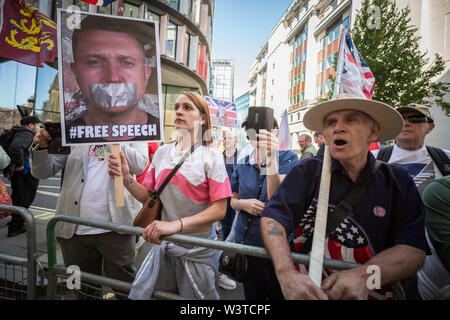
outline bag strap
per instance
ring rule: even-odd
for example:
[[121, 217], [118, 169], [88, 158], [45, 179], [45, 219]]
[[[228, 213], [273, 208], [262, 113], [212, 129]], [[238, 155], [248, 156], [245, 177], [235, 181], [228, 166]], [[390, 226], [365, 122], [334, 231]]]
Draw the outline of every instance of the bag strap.
[[392, 154], [393, 150], [393, 146], [386, 146], [388, 147], [381, 148], [378, 153], [376, 159], [387, 163], [389, 160]]
[[[250, 225], [252, 221], [255, 216], [253, 215], [252, 214], [248, 220], [241, 242], [241, 244], [244, 244], [246, 235], [247, 235], [248, 231], [250, 227]], [[258, 192], [256, 198], [258, 201], [262, 191], [262, 187], [264, 183], [265, 179], [264, 179], [261, 184], [258, 188]]]
[[200, 144], [198, 143], [197, 143], [192, 146], [190, 150], [186, 152], [178, 163], [172, 170], [168, 176], [166, 178], [162, 184], [158, 189], [158, 190], [154, 191], [151, 196], [152, 200], [150, 201], [149, 202], [148, 206], [149, 208], [153, 207], [155, 201], [158, 200], [160, 195], [171, 179], [175, 174], [181, 166], [186, 159], [187, 158], [191, 155]]
[[428, 146], [426, 146], [427, 150], [430, 155], [430, 156], [444, 177], [445, 176], [450, 175], [450, 160], [443, 150], [434, 147]]
[[[328, 213], [327, 219], [326, 236], [327, 236], [336, 230], [337, 227], [352, 213], [354, 204], [359, 200], [364, 193], [367, 187], [382, 161], [376, 160], [375, 164], [373, 168], [371, 176], [361, 182], [357, 184], [353, 184], [349, 192], [344, 199], [339, 202], [332, 214]], [[311, 250], [313, 237], [312, 236], [306, 240], [301, 248], [300, 253], [305, 254]]]

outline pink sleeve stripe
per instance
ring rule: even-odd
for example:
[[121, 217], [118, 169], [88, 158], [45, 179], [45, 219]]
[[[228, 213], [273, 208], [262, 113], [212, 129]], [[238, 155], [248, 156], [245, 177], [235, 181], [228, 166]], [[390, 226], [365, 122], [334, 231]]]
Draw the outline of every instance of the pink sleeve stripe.
[[[170, 181], [169, 184], [175, 184], [180, 191], [187, 197], [193, 201], [205, 204], [210, 204], [208, 193], [208, 185], [206, 180], [195, 186], [185, 177], [178, 171], [177, 171]], [[156, 179], [156, 184], [155, 189], [158, 189], [173, 169], [165, 169], [160, 172]]]
[[147, 188], [147, 190], [151, 192], [155, 190], [155, 167], [151, 167], [151, 169], [147, 171], [147, 173], [144, 179], [142, 184]]
[[[193, 201], [209, 205], [213, 202], [224, 198], [231, 197], [231, 191], [228, 176], [224, 182], [220, 182], [210, 179], [206, 179], [196, 186], [195, 186], [185, 177], [179, 172], [178, 172], [171, 178], [170, 184], [175, 184], [180, 191], [187, 197]], [[165, 169], [157, 176], [155, 190], [159, 188], [171, 171], [173, 169]]]
[[212, 179], [209, 179], [209, 196], [211, 203], [215, 201], [230, 197], [232, 196], [230, 184], [229, 179], [227, 176], [224, 182], [218, 182]]

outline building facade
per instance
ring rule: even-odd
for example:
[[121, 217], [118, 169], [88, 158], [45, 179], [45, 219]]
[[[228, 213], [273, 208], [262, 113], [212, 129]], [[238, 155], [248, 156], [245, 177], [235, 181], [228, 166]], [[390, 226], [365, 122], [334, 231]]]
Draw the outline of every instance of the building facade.
[[[91, 5], [78, 0], [61, 0], [57, 1], [43, 0], [26, 0], [42, 12], [56, 22], [57, 7], [66, 9], [75, 4], [83, 11], [113, 15], [118, 15], [155, 21], [159, 21], [161, 64], [162, 98], [164, 113], [164, 131], [165, 142], [169, 141], [175, 132], [173, 124], [175, 98], [184, 90], [191, 90], [196, 91], [204, 95], [208, 94], [210, 59], [210, 52], [212, 37], [212, 27], [214, 12], [214, 0], [132, 0], [128, 1], [118, 0], [104, 7]], [[59, 121], [59, 96], [57, 63], [47, 64], [41, 69], [12, 61], [0, 60], [0, 108], [15, 109], [17, 105], [24, 105], [30, 97], [35, 96], [34, 108], [36, 114], [44, 119]]]
[[[292, 138], [292, 149], [298, 150], [298, 136], [304, 133], [313, 134], [303, 126], [303, 116], [310, 107], [320, 99], [325, 97], [330, 90], [330, 75], [336, 75], [333, 66], [334, 60], [338, 54], [340, 37], [344, 26], [351, 30], [358, 11], [361, 7], [362, 0], [293, 0], [266, 40], [250, 69], [250, 105], [273, 107], [276, 116], [280, 118], [284, 110], [288, 110], [289, 127]], [[419, 27], [418, 34], [421, 38], [420, 47], [421, 51], [427, 51], [430, 59], [437, 53], [450, 62], [450, 2], [445, 0], [438, 0], [432, 5], [428, 0], [397, 0], [397, 5], [401, 8], [408, 6], [411, 10], [411, 23]], [[450, 149], [450, 142], [446, 138], [450, 133], [449, 119], [438, 106], [432, 106], [432, 113], [435, 117], [436, 128], [426, 139], [431, 144]], [[447, 69], [437, 81], [448, 81], [450, 68], [448, 61]]]
[[246, 92], [240, 96], [235, 100], [237, 112], [238, 120], [238, 126], [237, 130], [238, 140], [238, 148], [239, 150], [243, 148], [247, 141], [246, 140], [246, 136], [245, 131], [242, 127], [242, 124], [246, 119], [248, 115], [248, 109], [250, 105], [250, 97], [249, 92]]
[[212, 59], [211, 62], [210, 80], [209, 87], [209, 96], [218, 99], [231, 102], [234, 101], [234, 60], [218, 59]]

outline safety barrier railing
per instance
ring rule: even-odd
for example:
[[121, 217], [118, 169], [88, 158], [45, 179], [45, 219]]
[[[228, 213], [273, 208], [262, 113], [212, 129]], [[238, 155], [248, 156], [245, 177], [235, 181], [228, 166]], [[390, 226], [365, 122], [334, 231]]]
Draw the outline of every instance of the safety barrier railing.
[[[56, 280], [54, 275], [59, 274], [66, 274], [66, 269], [63, 265], [58, 265], [56, 259], [56, 245], [55, 226], [57, 222], [65, 222], [89, 226], [137, 236], [141, 236], [144, 230], [143, 228], [117, 224], [115, 223], [64, 215], [58, 215], [49, 220], [47, 227], [48, 265], [48, 270], [52, 277], [49, 277], [48, 294], [48, 298], [52, 299], [54, 295]], [[160, 239], [169, 241], [210, 248], [220, 250], [226, 250], [263, 258], [270, 258], [267, 252], [264, 248], [228, 242], [211, 240], [197, 237], [178, 234], [168, 236], [164, 236]], [[97, 284], [110, 286], [113, 289], [129, 292], [131, 287], [131, 283], [124, 282], [109, 278], [85, 273], [81, 272], [81, 278], [94, 281]], [[338, 271], [355, 268], [361, 265], [359, 264], [343, 261], [324, 259], [322, 267]], [[398, 282], [390, 283], [393, 290], [394, 299], [405, 300], [405, 295], [404, 290]], [[156, 299], [184, 299], [183, 297], [165, 292], [159, 291], [155, 291], [152, 297]], [[310, 258], [308, 255], [292, 253], [294, 263], [309, 265]]]
[[450, 285], [446, 285], [448, 286], [443, 287], [439, 292], [435, 299], [438, 300], [450, 300]]
[[[14, 256], [8, 254], [0, 253], [0, 260], [10, 264], [25, 266], [27, 267], [27, 299], [32, 300], [36, 299], [37, 293], [37, 264], [36, 233], [36, 229], [34, 217], [30, 212], [30, 211], [22, 207], [4, 205], [0, 205], [0, 212], [10, 212], [22, 216], [25, 220], [27, 244], [27, 258], [25, 258]], [[6, 278], [5, 281], [9, 281]]]

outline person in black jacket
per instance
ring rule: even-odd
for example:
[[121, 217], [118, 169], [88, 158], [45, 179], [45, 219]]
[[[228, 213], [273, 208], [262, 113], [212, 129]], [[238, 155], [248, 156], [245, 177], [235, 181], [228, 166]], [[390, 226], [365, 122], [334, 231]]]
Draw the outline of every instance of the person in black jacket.
[[[38, 188], [39, 180], [31, 175], [29, 159], [29, 151], [32, 144], [34, 135], [40, 128], [41, 121], [36, 116], [26, 116], [20, 120], [20, 126], [13, 126], [11, 130], [15, 132], [8, 149], [11, 160], [11, 169], [12, 175], [10, 176], [12, 193], [11, 197], [14, 206], [20, 206], [28, 209], [35, 197]], [[22, 233], [26, 232], [23, 218], [19, 215], [13, 213], [8, 229], [8, 237], [12, 237]]]

